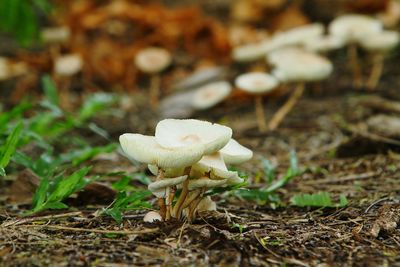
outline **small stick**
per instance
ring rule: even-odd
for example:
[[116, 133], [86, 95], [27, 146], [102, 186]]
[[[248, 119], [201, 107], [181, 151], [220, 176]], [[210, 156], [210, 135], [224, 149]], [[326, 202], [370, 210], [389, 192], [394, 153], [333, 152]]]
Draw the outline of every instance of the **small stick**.
[[367, 82], [366, 87], [371, 90], [375, 90], [380, 80], [381, 76], [383, 72], [384, 64], [384, 58], [383, 54], [379, 53], [373, 56], [373, 66], [369, 77]]
[[60, 214], [43, 216], [39, 217], [35, 217], [29, 218], [19, 219], [11, 221], [7, 221], [3, 223], [0, 227], [6, 227], [19, 225], [24, 224], [28, 222], [41, 221], [45, 220], [49, 220], [59, 218], [72, 217], [82, 215], [82, 212], [80, 211], [76, 212], [72, 212]]
[[285, 117], [293, 108], [303, 94], [305, 87], [305, 86], [304, 82], [301, 82], [296, 88], [291, 95], [287, 101], [273, 116], [268, 125], [269, 130], [275, 130], [280, 124]]
[[259, 131], [262, 132], [266, 132], [268, 128], [267, 127], [265, 116], [264, 112], [263, 99], [261, 95], [257, 95], [255, 98], [255, 109], [257, 122]]
[[153, 74], [150, 79], [150, 90], [149, 94], [150, 102], [153, 107], [157, 107], [159, 103], [160, 88], [161, 82], [161, 78], [159, 74]]
[[100, 233], [103, 234], [138, 234], [153, 233], [158, 231], [160, 229], [156, 228], [148, 229], [143, 229], [134, 231], [130, 231], [122, 230], [121, 231], [115, 230], [110, 230], [92, 229], [80, 228], [66, 227], [55, 225], [25, 225], [25, 227], [39, 228], [43, 228], [51, 230], [71, 231], [80, 232]]
[[357, 47], [358, 46], [354, 43], [352, 43], [348, 45], [348, 54], [350, 62], [350, 66], [353, 76], [353, 83], [356, 88], [361, 88], [362, 86], [362, 75], [360, 66], [358, 58]]

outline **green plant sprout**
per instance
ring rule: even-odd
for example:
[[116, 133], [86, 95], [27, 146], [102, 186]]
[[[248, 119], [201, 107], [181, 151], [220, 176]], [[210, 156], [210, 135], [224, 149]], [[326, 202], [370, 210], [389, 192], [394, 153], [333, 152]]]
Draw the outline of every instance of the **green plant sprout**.
[[323, 207], [321, 208], [345, 207], [348, 203], [346, 196], [340, 194], [339, 203], [333, 203], [331, 196], [328, 192], [317, 192], [319, 193], [311, 194], [298, 194], [292, 197], [290, 201], [292, 205], [300, 207]]

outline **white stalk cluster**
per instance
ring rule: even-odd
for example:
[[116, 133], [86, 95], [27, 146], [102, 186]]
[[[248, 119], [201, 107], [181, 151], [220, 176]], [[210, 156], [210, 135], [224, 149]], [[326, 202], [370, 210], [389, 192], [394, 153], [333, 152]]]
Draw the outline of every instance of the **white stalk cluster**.
[[[232, 138], [232, 129], [225, 126], [204, 121], [189, 119], [185, 120], [171, 119], [166, 119], [159, 122], [156, 127], [155, 136], [127, 133], [120, 136], [120, 142], [123, 150], [130, 157], [142, 163], [148, 164], [148, 168], [157, 178], [147, 187], [158, 199], [162, 220], [179, 219], [185, 217], [190, 221], [194, 220], [197, 212], [205, 210], [216, 210], [216, 205], [210, 198], [205, 196], [206, 191], [211, 188], [227, 186], [243, 182], [237, 172], [228, 170], [226, 164], [239, 164], [251, 159], [253, 154], [251, 150], [241, 145]], [[179, 196], [173, 205], [177, 189], [182, 189]]]

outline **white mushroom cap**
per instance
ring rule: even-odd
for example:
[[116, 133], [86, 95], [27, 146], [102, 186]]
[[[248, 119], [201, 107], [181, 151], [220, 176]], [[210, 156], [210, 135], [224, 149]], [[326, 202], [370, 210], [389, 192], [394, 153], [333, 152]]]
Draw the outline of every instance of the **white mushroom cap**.
[[259, 59], [263, 58], [268, 51], [268, 47], [265, 46], [264, 43], [251, 43], [253, 44], [249, 44], [238, 46], [233, 48], [232, 53], [232, 57], [234, 61], [239, 62], [248, 62], [255, 61]]
[[210, 108], [214, 106], [224, 100], [230, 93], [232, 88], [229, 82], [223, 81], [219, 81], [217, 82], [213, 82], [198, 88], [192, 97], [192, 106], [196, 109], [201, 110]]
[[199, 162], [192, 166], [191, 174], [190, 172], [191, 177], [201, 177], [207, 174], [210, 174], [210, 178], [215, 179], [228, 179], [228, 184], [233, 184], [243, 182], [243, 179], [239, 177], [237, 172], [228, 170], [222, 157], [221, 153], [218, 152], [211, 155], [207, 155], [202, 158]]
[[275, 77], [284, 82], [312, 81], [316, 81], [325, 79], [332, 73], [333, 67], [332, 63], [327, 59], [319, 55], [309, 52], [298, 49], [281, 49], [273, 52], [269, 55], [269, 59], [274, 62], [276, 68], [272, 72]]
[[311, 52], [322, 53], [327, 52], [333, 50], [339, 49], [345, 46], [346, 42], [345, 39], [339, 36], [331, 35], [328, 35], [324, 36], [319, 36], [315, 38], [313, 38], [307, 39], [303, 41], [303, 45], [306, 50]]
[[219, 150], [228, 143], [232, 135], [232, 129], [222, 125], [205, 121], [190, 119], [183, 120], [173, 119], [166, 119], [159, 122], [156, 127], [155, 136], [158, 143], [165, 148], [177, 148], [189, 145], [200, 144], [204, 146], [204, 154], [211, 154]]
[[41, 32], [41, 36], [44, 42], [47, 43], [61, 43], [65, 42], [69, 39], [70, 35], [70, 30], [68, 27], [64, 26], [59, 26], [61, 27], [50, 27], [44, 28]]
[[202, 177], [202, 178], [190, 180], [188, 186], [189, 190], [192, 190], [200, 188], [210, 188], [221, 187], [226, 184], [227, 180], [227, 179], [216, 180], [205, 177]]
[[146, 214], [143, 219], [144, 222], [147, 222], [152, 223], [156, 221], [162, 221], [162, 217], [161, 216], [158, 212], [154, 211], [151, 211], [147, 213]]
[[139, 134], [133, 134], [128, 133], [121, 135], [119, 139], [123, 150], [129, 156], [142, 163], [153, 164], [163, 168], [178, 168], [190, 166], [200, 160], [204, 151], [204, 146], [201, 144], [195, 144], [172, 148], [165, 148], [161, 146], [156, 142], [156, 138], [152, 136], [147, 136]]
[[235, 85], [240, 89], [249, 93], [256, 94], [262, 94], [271, 91], [276, 88], [279, 84], [279, 81], [274, 77], [273, 76], [266, 73], [256, 72], [251, 72], [253, 73], [249, 73], [243, 74], [237, 77], [235, 81]]
[[399, 33], [396, 31], [383, 31], [381, 32], [372, 34], [362, 37], [359, 41], [360, 46], [366, 50], [368, 51], [381, 52], [387, 52], [391, 50], [396, 47], [399, 43], [400, 37]]
[[331, 22], [329, 26], [329, 30], [330, 34], [341, 37], [350, 42], [355, 42], [359, 40], [363, 36], [382, 31], [383, 27], [382, 23], [377, 19], [368, 16], [355, 14], [349, 14], [340, 16], [335, 19]]
[[222, 156], [225, 163], [230, 164], [240, 164], [251, 159], [253, 155], [253, 151], [243, 146], [233, 139], [231, 139], [225, 147], [224, 147], [219, 151]]
[[148, 47], [138, 52], [135, 58], [135, 64], [142, 72], [149, 73], [157, 73], [162, 71], [170, 65], [172, 60], [171, 54], [166, 49], [155, 47]]
[[54, 63], [54, 72], [59, 75], [64, 76], [72, 76], [76, 74], [82, 70], [83, 66], [83, 60], [81, 56], [77, 54], [70, 54], [68, 55], [64, 55], [57, 58], [56, 59]]
[[319, 23], [310, 24], [298, 27], [285, 31], [276, 33], [273, 37], [272, 42], [275, 48], [281, 47], [288, 46], [298, 45], [302, 43], [304, 39], [314, 38], [319, 36], [323, 34], [325, 30], [323, 24]]
[[162, 179], [158, 181], [153, 182], [148, 185], [148, 189], [158, 198], [165, 197], [167, 193], [166, 190], [168, 187], [177, 185], [182, 183], [189, 177], [186, 175], [174, 178], [168, 178]]
[[197, 211], [216, 211], [216, 203], [213, 201], [212, 200], [210, 196], [207, 196], [202, 198], [197, 207]]

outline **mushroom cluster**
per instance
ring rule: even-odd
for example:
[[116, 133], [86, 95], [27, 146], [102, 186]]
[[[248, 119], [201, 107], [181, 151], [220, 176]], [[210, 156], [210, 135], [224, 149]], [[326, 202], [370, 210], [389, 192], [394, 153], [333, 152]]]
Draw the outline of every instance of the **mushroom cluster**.
[[[251, 159], [253, 154], [251, 150], [241, 145], [232, 138], [232, 129], [223, 125], [192, 119], [181, 120], [177, 119], [165, 119], [158, 123], [155, 130], [155, 136], [149, 136], [133, 133], [126, 133], [120, 136], [120, 143], [124, 152], [130, 157], [139, 162], [147, 164], [150, 172], [156, 176], [155, 181], [148, 185], [148, 189], [157, 197], [160, 208], [159, 216], [146, 216], [147, 220], [151, 221], [156, 219], [169, 220], [173, 218], [180, 219], [185, 218], [190, 221], [194, 220], [197, 212], [207, 210], [216, 210], [216, 204], [206, 194], [207, 190], [216, 187], [224, 187], [244, 182], [237, 172], [228, 170], [226, 164], [239, 164]], [[180, 195], [176, 196], [179, 189]]]

